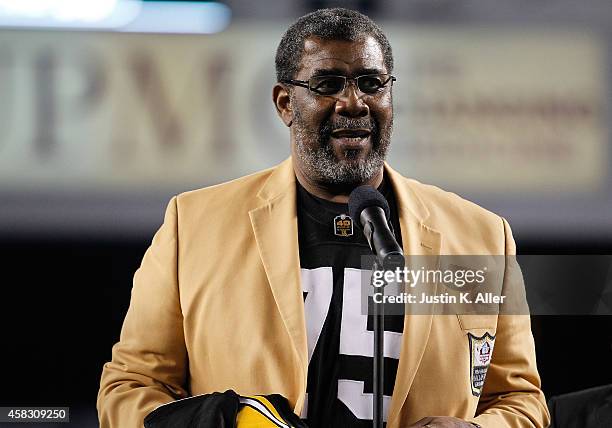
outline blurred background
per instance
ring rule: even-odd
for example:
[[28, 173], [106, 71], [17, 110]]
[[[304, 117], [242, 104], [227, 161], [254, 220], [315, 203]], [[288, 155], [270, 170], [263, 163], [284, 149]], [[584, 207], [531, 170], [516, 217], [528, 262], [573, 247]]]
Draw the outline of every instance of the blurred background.
[[[133, 274], [161, 221], [168, 199], [176, 193], [221, 182], [271, 166], [289, 156], [288, 132], [278, 119], [271, 100], [275, 49], [288, 25], [303, 14], [321, 7], [343, 6], [359, 10], [376, 19], [390, 39], [395, 55], [395, 130], [389, 163], [405, 175], [453, 191], [509, 219], [521, 254], [612, 255], [612, 200], [611, 113], [612, 3], [608, 0], [496, 0], [396, 0], [296, 1], [274, 0], [208, 2], [116, 0], [0, 0], [0, 260], [3, 273], [0, 312], [2, 325], [0, 406], [71, 406], [71, 427], [97, 427], [95, 401], [102, 364], [109, 359], [128, 305]], [[612, 383], [612, 318], [586, 309], [581, 314], [532, 317], [544, 392], [549, 396]], [[612, 282], [608, 263], [584, 281]]]

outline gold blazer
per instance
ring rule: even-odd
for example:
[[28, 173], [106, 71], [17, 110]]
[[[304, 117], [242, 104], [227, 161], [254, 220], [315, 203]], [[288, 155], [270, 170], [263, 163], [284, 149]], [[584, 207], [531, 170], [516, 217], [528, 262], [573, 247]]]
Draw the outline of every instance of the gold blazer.
[[[226, 183], [181, 194], [171, 199], [164, 220], [134, 277], [131, 301], [118, 342], [112, 349], [112, 360], [104, 365], [97, 404], [101, 426], [121, 428], [142, 427], [144, 417], [158, 405], [189, 396], [231, 389], [242, 395], [280, 393], [288, 399], [299, 416], [304, 404], [308, 363], [307, 339], [299, 264], [295, 177], [291, 157], [278, 166]], [[404, 427], [426, 416], [453, 416], [471, 420], [485, 427], [547, 427], [549, 417], [537, 370], [529, 315], [406, 315], [399, 364], [388, 416], [388, 428]], [[393, 188], [397, 201], [405, 254], [474, 254], [495, 255], [514, 254], [515, 246], [507, 221], [453, 194], [406, 178], [385, 164], [385, 172]], [[495, 337], [493, 355], [480, 398], [471, 390], [468, 333], [478, 337], [488, 333]]]

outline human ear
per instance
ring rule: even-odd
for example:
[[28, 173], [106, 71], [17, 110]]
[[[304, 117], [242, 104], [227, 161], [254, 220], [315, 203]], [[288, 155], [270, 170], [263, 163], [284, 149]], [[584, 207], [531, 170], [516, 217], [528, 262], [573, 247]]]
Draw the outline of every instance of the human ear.
[[289, 92], [285, 86], [279, 83], [276, 83], [273, 88], [273, 101], [278, 114], [281, 119], [287, 127], [291, 126], [293, 122], [293, 114]]

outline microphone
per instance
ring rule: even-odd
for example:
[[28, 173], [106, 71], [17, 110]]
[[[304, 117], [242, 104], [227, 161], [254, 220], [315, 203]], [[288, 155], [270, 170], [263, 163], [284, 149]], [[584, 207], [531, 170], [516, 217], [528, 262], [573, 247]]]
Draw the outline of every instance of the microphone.
[[[398, 268], [402, 269], [405, 265], [403, 252], [389, 226], [390, 208], [384, 196], [373, 187], [365, 185], [354, 188], [349, 197], [349, 214], [353, 221], [362, 227], [364, 234], [373, 253], [376, 257], [375, 270], [393, 271]], [[371, 313], [373, 322], [374, 361], [373, 368], [373, 426], [377, 428], [383, 428], [384, 350], [384, 305], [375, 304]], [[380, 288], [379, 294], [384, 295], [384, 288]]]
[[403, 252], [389, 226], [390, 211], [389, 204], [381, 193], [371, 186], [365, 185], [356, 188], [352, 191], [349, 197], [349, 214], [352, 219], [363, 228], [364, 234], [373, 253], [376, 257], [379, 265], [385, 270], [393, 270], [404, 267], [405, 263]]

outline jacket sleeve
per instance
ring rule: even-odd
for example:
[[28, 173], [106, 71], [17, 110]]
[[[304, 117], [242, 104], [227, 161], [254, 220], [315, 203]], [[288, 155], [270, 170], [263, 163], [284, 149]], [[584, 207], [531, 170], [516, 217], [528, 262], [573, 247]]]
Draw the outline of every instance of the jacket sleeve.
[[[477, 415], [472, 421], [486, 428], [548, 427], [550, 418], [536, 365], [535, 347], [531, 329], [529, 314], [499, 314], [493, 354], [477, 409]], [[516, 256], [516, 249], [510, 228], [506, 220], [502, 218], [505, 235], [505, 246], [506, 256]]]
[[177, 204], [175, 196], [168, 205], [163, 224], [154, 237], [151, 245], [146, 252], [140, 266], [134, 276], [130, 305], [121, 330], [120, 341], [112, 348], [112, 359], [103, 368], [97, 403], [100, 426], [104, 428], [142, 428], [144, 417], [157, 406], [187, 396], [186, 387], [187, 354], [183, 331], [183, 323], [178, 290], [178, 233]]

